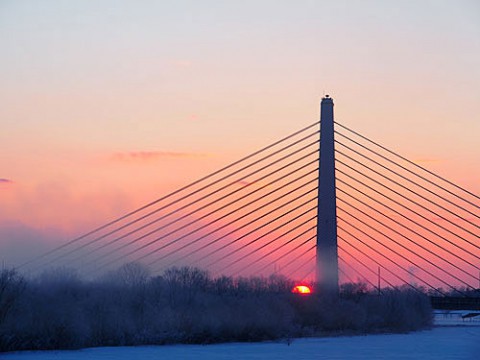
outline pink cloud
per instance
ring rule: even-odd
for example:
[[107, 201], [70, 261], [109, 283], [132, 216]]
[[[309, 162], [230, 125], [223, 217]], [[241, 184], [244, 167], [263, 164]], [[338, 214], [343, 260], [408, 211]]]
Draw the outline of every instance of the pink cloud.
[[9, 179], [4, 178], [0, 178], [0, 185], [3, 184], [9, 184], [13, 183], [13, 181]]
[[254, 181], [240, 180], [242, 181], [237, 181], [236, 183], [242, 186], [246, 186], [245, 187], [253, 185], [259, 182], [255, 180]]
[[156, 160], [164, 158], [192, 158], [203, 157], [207, 156], [206, 154], [196, 153], [181, 152], [163, 151], [137, 151], [135, 152], [130, 152], [116, 153], [111, 156], [111, 159], [115, 161], [126, 161], [130, 162], [141, 161], [149, 161]]
[[248, 186], [253, 184], [253, 182], [249, 182], [244, 180], [240, 181], [237, 181], [237, 184], [244, 186]]

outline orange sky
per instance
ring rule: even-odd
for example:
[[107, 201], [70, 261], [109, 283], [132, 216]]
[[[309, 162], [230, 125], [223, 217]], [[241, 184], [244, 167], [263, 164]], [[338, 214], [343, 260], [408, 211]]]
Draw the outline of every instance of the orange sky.
[[463, 186], [480, 194], [480, 97], [480, 5], [475, 1], [323, 1], [244, 1], [236, 3], [216, 1], [149, 2], [140, 6], [137, 1], [109, 1], [98, 3], [79, 1], [51, 1], [41, 4], [35, 1], [3, 1], [0, 5], [0, 40], [3, 46], [0, 61], [0, 260], [22, 257], [12, 239], [24, 236], [23, 248], [36, 238], [55, 243], [93, 227], [197, 178], [315, 121], [319, 116], [319, 100], [326, 91], [335, 98], [335, 119]]

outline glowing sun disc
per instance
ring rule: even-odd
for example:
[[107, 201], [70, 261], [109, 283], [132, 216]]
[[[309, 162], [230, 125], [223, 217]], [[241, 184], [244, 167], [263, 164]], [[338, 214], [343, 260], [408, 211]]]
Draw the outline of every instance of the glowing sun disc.
[[297, 285], [292, 289], [292, 293], [301, 294], [311, 294], [312, 292], [311, 288], [309, 286], [305, 285]]

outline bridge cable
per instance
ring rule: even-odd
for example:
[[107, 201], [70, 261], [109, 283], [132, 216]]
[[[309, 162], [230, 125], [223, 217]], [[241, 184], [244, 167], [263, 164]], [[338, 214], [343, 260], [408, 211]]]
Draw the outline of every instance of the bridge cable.
[[[371, 171], [380, 176], [387, 179], [393, 183], [405, 189], [419, 197], [433, 204], [454, 216], [459, 218], [465, 222], [470, 224], [475, 227], [480, 228], [479, 226], [455, 212], [435, 202], [416, 192], [383, 174], [382, 174], [368, 166], [344, 153], [336, 149], [336, 152], [363, 166], [367, 168]], [[371, 158], [364, 155], [338, 141], [334, 141], [337, 143], [345, 147], [351, 151], [356, 153], [383, 168], [406, 180], [435, 195], [443, 200], [448, 202], [473, 215], [478, 218], [480, 218], [479, 216], [465, 209], [446, 199], [434, 192], [411, 180], [381, 164]], [[465, 231], [475, 235], [465, 228], [461, 228]], [[455, 223], [451, 222], [452, 221], [446, 220], [453, 224]]]
[[[428, 228], [418, 222], [380, 201], [369, 195], [363, 191], [337, 177], [337, 181], [345, 185], [384, 207], [425, 230], [433, 234], [452, 245], [463, 251], [467, 254], [472, 256], [480, 260], [480, 258], [474, 254], [466, 250], [448, 239]], [[400, 206], [429, 221], [429, 219], [384, 194], [379, 192], [361, 181], [343, 172], [342, 170], [336, 169], [340, 173], [350, 178], [368, 188], [380, 194], [391, 201]], [[430, 243], [448, 253], [458, 259], [462, 260], [462, 261], [478, 270], [480, 270], [476, 265], [456, 254], [444, 247], [417, 233], [415, 234], [419, 236], [426, 240]], [[403, 225], [402, 224], [403, 228], [411, 229]], [[464, 272], [464, 269], [456, 268]], [[473, 276], [471, 274], [467, 273], [469, 276]], [[451, 265], [455, 267], [457, 265]]]
[[[144, 246], [146, 247], [151, 245], [162, 239], [166, 238], [174, 233], [200, 221], [209, 216], [235, 203], [240, 201], [277, 182], [285, 179], [296, 172], [305, 168], [318, 161], [318, 159], [310, 162], [290, 172], [247, 194], [235, 199], [227, 204], [220, 207], [202, 216], [191, 221], [187, 224], [182, 225], [175, 230], [159, 237]], [[181, 220], [185, 219], [199, 211], [219, 202], [244, 189], [254, 183], [252, 183], [244, 187], [237, 189], [198, 208], [188, 213], [183, 215], [168, 223], [161, 226], [150, 232], [132, 240], [111, 252], [97, 259], [97, 261], [141, 240], [176, 223]], [[313, 152], [293, 161], [284, 166], [269, 173], [255, 180], [255, 183], [265, 179], [277, 173], [282, 170], [287, 168], [301, 160], [313, 154]], [[200, 230], [214, 223], [235, 212], [235, 210], [197, 229], [195, 232]], [[317, 171], [318, 170], [313, 170], [285, 184], [287, 186]], [[119, 238], [114, 239], [105, 245], [95, 250], [99, 250], [104, 247], [124, 238], [132, 233], [131, 232]], [[246, 207], [260, 199], [258, 198], [242, 207]], [[279, 190], [282, 188], [278, 188], [273, 191], [269, 192], [265, 197]], [[187, 205], [182, 207], [182, 209], [186, 208], [194, 203], [190, 203]], [[170, 213], [161, 217], [162, 219], [172, 214]], [[257, 174], [254, 172], [248, 175]], [[138, 251], [142, 249], [137, 249]]]
[[[418, 257], [427, 262], [441, 271], [452, 277], [454, 277], [449, 273], [444, 270], [421, 255], [412, 251], [402, 244], [391, 237], [381, 232], [352, 214], [343, 208], [339, 207], [343, 212], [349, 215], [369, 228], [380, 234], [384, 237], [395, 243], [404, 249], [409, 253], [413, 254]], [[465, 296], [465, 294], [438, 277], [434, 274], [419, 265], [411, 260], [407, 258], [385, 245], [386, 244], [381, 243], [381, 245], [387, 248], [398, 256], [402, 257], [405, 260], [413, 264], [437, 280]], [[386, 225], [382, 223], [377, 221], [378, 223], [406, 239], [411, 242], [411, 240], [402, 234]], [[355, 206], [337, 197], [337, 199], [360, 212], [367, 216], [369, 215], [359, 209]], [[371, 219], [375, 220], [375, 219], [370, 217]], [[467, 284], [469, 287], [471, 286]]]
[[[142, 229], [169, 216], [193, 205], [200, 201], [205, 199], [231, 186], [236, 184], [240, 181], [245, 179], [290, 157], [304, 150], [313, 145], [319, 144], [317, 140], [311, 143], [286, 155], [281, 158], [274, 161], [263, 167], [252, 172], [238, 180], [229, 183], [221, 188], [207, 194], [198, 199], [172, 211], [149, 223], [143, 227], [138, 228], [112, 241], [101, 247], [102, 248], [125, 237]], [[91, 241], [90, 242], [52, 260], [50, 261], [53, 262], [87, 246], [93, 243], [103, 239], [107, 236], [117, 232], [122, 229], [135, 223], [149, 216], [173, 205], [195, 193], [210, 187], [223, 180], [238, 173], [235, 172], [206, 186], [178, 200], [172, 202], [145, 215], [140, 218], [133, 221], [128, 224], [106, 234]], [[298, 161], [319, 152], [316, 150], [286, 165], [286, 167], [296, 163]], [[253, 164], [251, 164], [239, 170], [244, 170]], [[276, 169], [277, 170], [270, 174], [273, 174], [281, 169]], [[287, 148], [279, 150], [282, 151]]]
[[[204, 239], [218, 231], [223, 229], [255, 213], [259, 210], [270, 205], [275, 202], [283, 198], [287, 194], [283, 194], [272, 201], [244, 214], [206, 234], [186, 244], [179, 248], [175, 249], [169, 253], [165, 254], [159, 258], [157, 258], [147, 265], [151, 265], [164, 259], [170, 256], [179, 251], [183, 250], [188, 247]], [[225, 235], [223, 235], [214, 240], [215, 242], [240, 230], [249, 225], [253, 223], [258, 219], [255, 220], [236, 228]], [[178, 238], [165, 245], [160, 248], [156, 248], [153, 252], [157, 252], [176, 242], [182, 239]], [[194, 251], [196, 252], [188, 253], [175, 260], [176, 262], [180, 261], [201, 250], [202, 249], [198, 249]], [[284, 207], [287, 204], [282, 204], [268, 213], [261, 217], [263, 217], [280, 209]], [[237, 211], [237, 210], [225, 215], [218, 219], [212, 222], [213, 223]], [[315, 179], [301, 186], [300, 188], [315, 181]], [[305, 195], [299, 196], [301, 197]]]
[[[374, 271], [371, 267], [362, 262], [355, 256], [354, 255], [339, 244], [338, 245], [338, 249], [348, 255], [351, 259], [356, 261], [357, 263], [361, 265], [374, 275], [377, 279], [378, 273]], [[353, 247], [350, 243], [339, 236], [338, 238], [342, 240], [347, 244], [354, 248], [365, 256], [369, 257], [365, 253], [359, 250], [354, 246]], [[390, 287], [395, 288], [395, 286], [385, 278], [380, 275], [380, 279], [384, 281], [384, 283], [387, 283]], [[381, 268], [385, 268], [377, 261], [371, 258], [369, 258], [373, 261]], [[371, 283], [375, 289], [381, 290], [378, 286], [374, 285]], [[363, 278], [368, 281], [368, 277], [363, 275], [362, 276]], [[349, 265], [351, 264], [344, 259], [343, 261], [347, 264]], [[351, 268], [354, 269], [353, 265]], [[358, 273], [361, 274], [360, 270]], [[340, 255], [337, 256], [340, 258]]]
[[[306, 215], [310, 212], [316, 209], [316, 207], [310, 208], [306, 211], [290, 219], [283, 222], [278, 226], [259, 236], [243, 245], [224, 255], [217, 259], [212, 263], [207, 264], [207, 268], [213, 265], [217, 262], [221, 261], [246, 248], [255, 243], [266, 236], [271, 234], [287, 225], [291, 224], [294, 221]], [[240, 239], [231, 242], [224, 245], [224, 249], [225, 248]], [[276, 240], [284, 234], [277, 236]], [[255, 249], [256, 252], [259, 249]], [[311, 220], [312, 218], [308, 219]]]
[[[350, 175], [338, 168], [335, 168], [335, 170], [350, 178], [366, 187], [389, 200], [394, 203], [406, 209], [427, 221], [430, 224], [432, 224], [449, 233], [455, 236], [461, 240], [478, 249], [480, 249], [480, 247], [473, 243], [467, 239], [455, 233], [441, 225], [434, 222], [422, 215], [418, 212], [396, 200], [382, 192], [368, 185], [362, 181]], [[364, 177], [390, 191], [404, 199], [441, 218], [441, 216], [435, 212], [417, 202], [403, 195], [397, 191], [391, 188], [369, 176], [364, 173], [357, 170], [342, 162], [341, 160], [337, 159], [338, 163], [346, 166]], [[427, 229], [431, 232], [435, 234], [439, 237], [460, 249], [470, 254], [473, 253], [468, 252], [463, 248], [428, 228]], [[366, 196], [374, 200], [373, 198], [368, 195], [364, 194]]]
[[[302, 185], [287, 193], [282, 195], [267, 203], [244, 214], [206, 234], [184, 245], [180, 248], [175, 249], [171, 252], [166, 254], [161, 257], [156, 259], [148, 264], [151, 265], [166, 258], [167, 257], [190, 246], [203, 239], [237, 222], [242, 219], [247, 217], [283, 198], [288, 195], [309, 184], [317, 180], [314, 179]], [[156, 248], [154, 252], [157, 252], [190, 235], [197, 231], [193, 231], [164, 245], [160, 248]], [[217, 238], [220, 239], [242, 229], [259, 219], [256, 219], [246, 224], [243, 224], [227, 234]], [[205, 227], [208, 227], [214, 223], [238, 211], [237, 209], [205, 225]], [[284, 207], [289, 203], [284, 203], [261, 217], [264, 217]], [[181, 258], [176, 260], [176, 262], [182, 260], [186, 257], [190, 256], [191, 252]], [[152, 254], [153, 252], [138, 259], [137, 261]], [[298, 197], [295, 200], [306, 195], [307, 194], [303, 194]]]
[[[308, 204], [317, 199], [315, 195], [315, 197], [311, 198], [287, 212], [280, 215], [274, 219], [268, 221], [257, 228], [249, 232], [218, 248], [205, 255], [198, 259], [194, 259], [194, 264], [205, 259], [221, 250], [230, 245], [244, 238], [254, 232], [262, 228], [275, 222], [294, 211]], [[202, 250], [216, 242], [216, 241], [204, 245], [199, 249], [203, 249]], [[314, 188], [302, 195], [302, 197], [316, 190], [316, 188]], [[316, 204], [315, 207], [310, 208], [306, 211], [308, 212], [315, 208], [316, 208]], [[290, 201], [284, 205], [290, 204], [292, 202]], [[259, 219], [255, 219], [255, 221]]]
[[[349, 246], [354, 249], [365, 257], [369, 259], [375, 263], [381, 268], [385, 270], [403, 283], [413, 288], [418, 291], [418, 289], [402, 277], [393, 271], [392, 271], [383, 265], [377, 260], [358, 247], [353, 244], [345, 238], [341, 236], [337, 237], [344, 242]], [[398, 267], [406, 272], [409, 272], [405, 268], [379, 252], [374, 248], [363, 241], [344, 228], [340, 228], [343, 231], [354, 239], [360, 242], [370, 249], [379, 254], [391, 262]], [[380, 276], [381, 279], [393, 288], [396, 287], [384, 277]], [[361, 262], [344, 248], [342, 249], [359, 262], [361, 265], [367, 266], [362, 262]], [[437, 289], [427, 282], [421, 279], [418, 279], [431, 288], [437, 291]], [[376, 278], [378, 275], [375, 271], [368, 267], [369, 271], [373, 273]], [[343, 223], [346, 221], [342, 219]]]
[[[314, 276], [316, 271], [316, 266], [315, 261], [316, 255], [314, 255], [314, 256], [305, 262], [305, 265], [311, 262], [315, 263], [313, 264], [315, 265], [311, 266], [305, 274], [297, 278], [302, 282], [305, 282], [308, 276], [313, 273]], [[300, 270], [299, 268], [298, 272]]]
[[[294, 263], [295, 263], [301, 258], [316, 248], [316, 245], [313, 245], [313, 246], [309, 248], [305, 251], [301, 253], [293, 258], [286, 264], [282, 267], [282, 272]], [[261, 271], [265, 270], [263, 269], [269, 266], [265, 266]], [[288, 272], [291, 274], [293, 274], [293, 272]], [[269, 263], [268, 265], [270, 265]]]
[[[469, 191], [446, 179], [423, 167], [400, 155], [376, 142], [345, 126], [335, 121], [334, 120], [334, 124], [335, 124], [369, 142], [393, 155], [410, 164], [441, 180], [456, 188], [477, 199], [480, 200], [480, 196], [477, 195]], [[460, 198], [464, 201], [478, 208], [479, 206], [450, 191], [446, 189], [442, 189], [453, 195]], [[441, 188], [440, 186], [432, 182], [430, 183]], [[424, 178], [424, 180], [430, 182], [428, 179]], [[416, 174], [416, 176], [421, 177], [420, 175]], [[359, 144], [360, 146], [365, 147], [363, 146]], [[369, 151], [371, 150], [367, 148]]]
[[[299, 264], [300, 263], [294, 270], [289, 272], [290, 273], [292, 278], [296, 277], [293, 275], [296, 274], [302, 269], [313, 261], [316, 257], [316, 256], [314, 253], [313, 256], [309, 257], [306, 261], [304, 260], [300, 262], [299, 260]], [[297, 278], [301, 281], [302, 281], [305, 279], [301, 276]], [[309, 273], [308, 271], [307, 275], [311, 272], [309, 269]]]
[[[177, 239], [158, 248], [157, 248], [149, 253], [138, 258], [134, 261], [138, 261], [157, 252], [166, 247], [178, 241], [181, 238], [177, 238]], [[131, 251], [124, 256], [128, 256], [131, 255], [156, 242], [164, 238], [164, 236], [156, 239], [147, 244], [143, 245], [142, 246]], [[111, 261], [103, 265], [102, 268], [108, 266], [124, 257], [122, 256]], [[242, 217], [237, 218], [234, 222], [239, 220], [244, 217], [250, 214], [254, 211], [258, 211], [259, 207]], [[147, 265], [152, 265], [160, 259], [156, 259]], [[274, 209], [275, 211], [282, 207], [286, 205], [285, 203], [279, 207]], [[275, 199], [275, 201], [283, 198], [283, 195]], [[304, 186], [303, 184], [301, 187], [298, 187], [291, 192], [295, 191]], [[200, 239], [200, 237], [194, 241], [189, 243], [191, 244]], [[269, 204], [265, 204], [259, 208], [267, 206]], [[300, 197], [305, 195], [313, 190], [310, 191], [300, 196]], [[267, 213], [261, 217], [264, 217], [270, 213]], [[222, 228], [217, 228], [214, 232], [219, 230]], [[312, 180], [307, 183], [309, 183], [316, 180]], [[215, 219], [212, 223], [217, 221]]]
[[[314, 235], [293, 248], [289, 251], [284, 253], [280, 256], [269, 262], [257, 271], [262, 272], [266, 268], [271, 265], [279, 261], [285, 257], [292, 254], [294, 252], [316, 238], [316, 235]], [[279, 246], [275, 248], [268, 253], [256, 258], [253, 262], [246, 265], [239, 270], [238, 273], [242, 273], [244, 271], [248, 268], [250, 268], [254, 265], [259, 262], [288, 245], [296, 239], [294, 238]], [[316, 228], [316, 224], [312, 229], [312, 230]]]
[[[314, 123], [286, 136], [281, 139], [254, 152], [220, 169], [213, 172], [170, 193], [140, 207], [103, 225], [98, 227], [55, 248], [18, 266], [20, 268], [42, 259], [62, 249], [88, 237], [138, 213], [156, 204], [180, 193], [209, 179], [219, 174], [268, 150], [310, 129], [319, 125], [318, 121]], [[315, 132], [308, 137], [318, 134], [319, 131]]]
[[[438, 203], [421, 195], [393, 179], [375, 170], [371, 167], [366, 165], [362, 162], [348, 155], [337, 149], [336, 153], [340, 154], [374, 173], [400, 187], [407, 190], [411, 193], [421, 198], [429, 203], [434, 205], [452, 214], [456, 214], [450, 210], [444, 207]], [[430, 212], [436, 215], [443, 220], [467, 233], [468, 233], [477, 237], [479, 236], [472, 232], [468, 229], [439, 214], [433, 210], [427, 209]], [[426, 208], [410, 198], [397, 192], [396, 194], [420, 207], [426, 209]], [[466, 219], [458, 215], [455, 216], [457, 217], [473, 226], [478, 227], [478, 226]], [[352, 170], [361, 174], [364, 174], [356, 169], [344, 163], [343, 164], [348, 167]], [[375, 162], [374, 160], [361, 154], [361, 156], [368, 160]], [[399, 175], [395, 172], [387, 168], [386, 169], [395, 174], [401, 177], [401, 175]], [[408, 181], [416, 185], [421, 186], [416, 183], [406, 179]], [[375, 181], [371, 177], [370, 180]], [[336, 159], [337, 162], [341, 160]], [[349, 148], [352, 151], [356, 151]], [[342, 145], [341, 143], [338, 144]]]
[[[354, 281], [342, 268], [340, 265], [338, 269], [342, 276], [347, 280], [349, 281], [343, 281], [343, 284], [350, 283], [350, 284], [354, 284], [358, 282]], [[339, 255], [338, 260], [339, 258], [339, 262], [341, 262], [345, 263], [345, 259], [344, 261]], [[346, 264], [345, 264], [346, 266], [348, 265]]]
[[[340, 229], [351, 237], [379, 255], [410, 275], [426, 285], [437, 292], [445, 296], [445, 295], [442, 291], [435, 287], [425, 280], [419, 277], [398, 263], [361, 239], [353, 234], [349, 231], [341, 226], [339, 226], [339, 230]], [[342, 218], [339, 218], [339, 220], [371, 239], [385, 248], [396, 255], [402, 258], [408, 262], [413, 264], [422, 270], [424, 269], [415, 264], [410, 260], [404, 257], [396, 251], [386, 245], [381, 241], [369, 234]], [[383, 266], [382, 268], [401, 281], [401, 282], [410, 286], [414, 286], [394, 272]], [[357, 250], [357, 251], [362, 252], [359, 248], [357, 248], [351, 243], [343, 237], [340, 236], [341, 240]], [[375, 262], [378, 262], [375, 259], [365, 253], [364, 252], [364, 256]], [[353, 217], [350, 213], [346, 212], [348, 215]]]
[[[344, 263], [345, 266], [348, 267], [356, 273], [358, 277], [358, 281], [353, 281], [347, 274], [346, 272], [341, 270], [339, 267], [339, 271], [343, 273], [345, 275], [351, 280], [352, 284], [358, 283], [363, 280], [364, 281], [370, 285], [373, 289], [378, 289], [378, 286], [376, 285], [366, 277], [358, 270], [349, 263], [346, 260], [339, 256], [339, 260]], [[379, 293], [382, 293], [381, 289]]]
[[[442, 260], [451, 265], [452, 263], [436, 254], [422, 245], [412, 240], [388, 225], [387, 225], [371, 217], [369, 217], [386, 228], [407, 240], [408, 241], [426, 251], [430, 254]], [[403, 248], [408, 251], [414, 254], [418, 257], [427, 262], [431, 265], [453, 278], [467, 286], [473, 289], [473, 287], [466, 282], [429, 260], [415, 252], [396, 242], [398, 244]], [[351, 207], [362, 213], [366, 216], [370, 216], [367, 214], [350, 203], [346, 202], [342, 199], [339, 199], [343, 202], [347, 204]], [[356, 200], [362, 203], [378, 213], [384, 216], [389, 217], [376, 209], [369, 206], [364, 203], [353, 197]], [[414, 233], [416, 232], [401, 224], [393, 220], [391, 220], [395, 223], [402, 226], [406, 229]], [[384, 236], [390, 239], [391, 238], [384, 234]], [[345, 194], [350, 195], [345, 192]]]
[[[286, 232], [264, 244], [258, 248], [255, 249], [235, 260], [229, 263], [225, 266], [219, 270], [220, 273], [233, 266], [248, 257], [270, 245], [281, 238], [285, 236], [307, 224], [318, 217], [316, 215], [309, 218], [305, 221], [297, 225]], [[289, 243], [301, 237], [316, 228], [316, 224], [315, 226], [310, 227], [305, 230], [291, 239], [290, 238]]]

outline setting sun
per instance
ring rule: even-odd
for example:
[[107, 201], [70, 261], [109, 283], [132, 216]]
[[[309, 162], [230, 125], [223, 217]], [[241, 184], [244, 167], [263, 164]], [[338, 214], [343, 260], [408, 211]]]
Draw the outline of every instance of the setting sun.
[[310, 294], [312, 293], [312, 289], [309, 286], [305, 285], [297, 285], [292, 289], [292, 293], [305, 295], [306, 294]]

